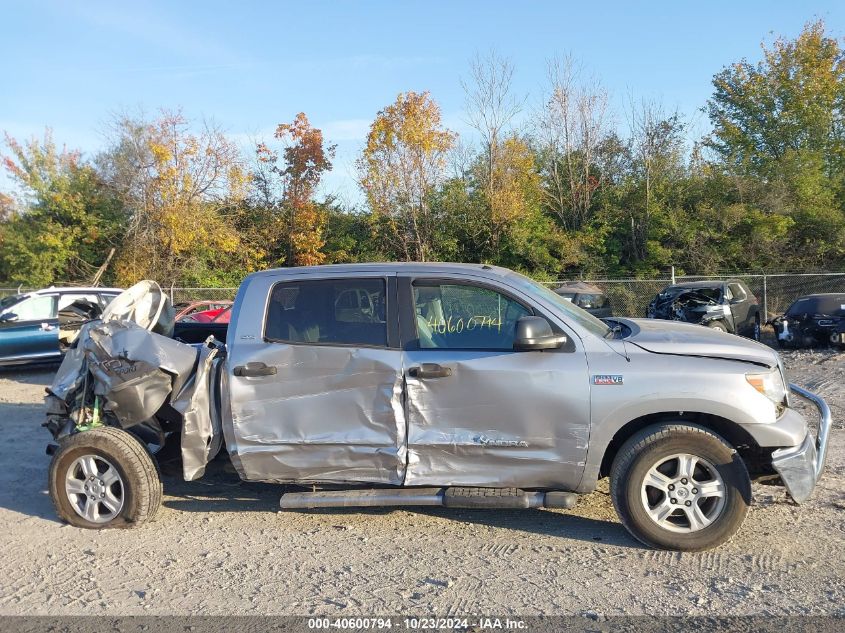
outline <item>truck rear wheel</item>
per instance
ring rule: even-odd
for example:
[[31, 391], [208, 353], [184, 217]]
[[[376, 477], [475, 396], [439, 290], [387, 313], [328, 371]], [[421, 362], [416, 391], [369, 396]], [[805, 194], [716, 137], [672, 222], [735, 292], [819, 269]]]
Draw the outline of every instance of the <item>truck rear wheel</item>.
[[732, 537], [740, 527], [747, 513], [751, 498], [750, 478], [742, 459], [730, 445], [714, 433], [696, 425], [668, 423], [649, 427], [637, 433], [622, 446], [616, 456], [611, 471], [611, 497], [620, 519], [633, 536], [645, 544], [655, 548], [688, 551], [698, 551], [718, 546]]
[[63, 440], [51, 461], [49, 472], [49, 491], [59, 518], [72, 526], [95, 529], [138, 526], [153, 517], [161, 503], [162, 485], [156, 464], [147, 450], [135, 436], [125, 431], [110, 427], [101, 427], [73, 435]]

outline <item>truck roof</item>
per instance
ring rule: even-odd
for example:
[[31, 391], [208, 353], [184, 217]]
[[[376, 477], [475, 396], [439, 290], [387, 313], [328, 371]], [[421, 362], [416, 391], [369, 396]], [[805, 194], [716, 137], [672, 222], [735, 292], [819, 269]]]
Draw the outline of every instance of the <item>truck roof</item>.
[[505, 276], [514, 272], [506, 268], [484, 264], [453, 263], [445, 262], [375, 262], [369, 263], [332, 264], [326, 265], [279, 268], [252, 273], [249, 277], [268, 275], [300, 275], [312, 273], [338, 272], [336, 273], [370, 272], [451, 273], [458, 272], [482, 274], [486, 276]]
[[710, 288], [723, 285], [729, 283], [736, 283], [740, 281], [736, 279], [715, 279], [713, 280], [704, 280], [678, 283], [669, 287], [674, 288]]

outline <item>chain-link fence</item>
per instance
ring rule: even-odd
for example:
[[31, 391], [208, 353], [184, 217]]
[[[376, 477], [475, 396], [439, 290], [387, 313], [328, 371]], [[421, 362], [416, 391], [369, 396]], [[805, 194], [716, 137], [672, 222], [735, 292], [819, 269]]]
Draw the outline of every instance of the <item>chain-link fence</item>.
[[[681, 276], [656, 279], [579, 279], [600, 288], [609, 297], [614, 314], [620, 316], [644, 317], [649, 303], [660, 291], [671, 284], [712, 279], [739, 279], [745, 282], [756, 296], [763, 311], [768, 318], [782, 313], [799, 296], [818, 293], [845, 292], [845, 272], [837, 273], [780, 273], [752, 274], [742, 273], [706, 276]], [[214, 301], [234, 299], [238, 288], [193, 288], [162, 285], [174, 304], [203, 300]], [[21, 287], [0, 287], [0, 298], [20, 292], [29, 292], [36, 289]], [[553, 289], [571, 280], [560, 280], [553, 282], [544, 282]]]
[[[660, 291], [672, 284], [715, 279], [721, 280], [734, 279], [742, 280], [755, 295], [767, 319], [784, 312], [789, 305], [800, 296], [819, 293], [845, 292], [845, 273], [789, 273], [755, 274], [737, 273], [733, 274], [702, 276], [678, 276], [673, 279], [669, 277], [661, 279], [582, 279], [577, 281], [583, 281], [599, 287], [610, 300], [614, 314], [620, 316], [644, 317], [649, 303]], [[557, 288], [571, 279], [546, 283], [553, 288]]]

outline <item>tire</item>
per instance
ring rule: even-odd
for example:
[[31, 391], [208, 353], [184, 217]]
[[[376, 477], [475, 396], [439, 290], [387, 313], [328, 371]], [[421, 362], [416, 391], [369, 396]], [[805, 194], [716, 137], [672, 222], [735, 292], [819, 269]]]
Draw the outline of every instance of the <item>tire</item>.
[[752, 327], [751, 338], [756, 341], [760, 343], [762, 337], [761, 328], [761, 324], [759, 315], [757, 315], [754, 320]]
[[[741, 526], [751, 501], [751, 482], [745, 465], [735, 450], [719, 436], [697, 425], [677, 423], [668, 423], [647, 427], [630, 438], [618, 451], [611, 469], [611, 497], [621, 522], [637, 540], [653, 548], [686, 551], [698, 551], [713, 548], [729, 540]], [[682, 459], [692, 463], [689, 457], [698, 459], [691, 478], [683, 477]], [[646, 476], [653, 482], [654, 472], [661, 476], [660, 485], [669, 482], [663, 490], [646, 483]], [[660, 523], [656, 517], [663, 511], [670, 512]], [[692, 517], [701, 522], [694, 526]]]
[[157, 465], [142, 443], [133, 435], [117, 428], [102, 427], [72, 435], [62, 441], [51, 462], [49, 470], [49, 491], [59, 519], [76, 527], [94, 529], [136, 527], [153, 518], [161, 503], [163, 489]]
[[706, 324], [706, 327], [719, 331], [726, 332], [728, 331], [726, 325], [721, 321], [711, 321]]

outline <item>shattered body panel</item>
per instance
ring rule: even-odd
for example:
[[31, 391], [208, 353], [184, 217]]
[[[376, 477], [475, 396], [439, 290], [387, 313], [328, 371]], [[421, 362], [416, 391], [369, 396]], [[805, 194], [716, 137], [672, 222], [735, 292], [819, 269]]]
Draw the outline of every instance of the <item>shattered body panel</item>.
[[206, 464], [217, 455], [222, 445], [221, 420], [218, 407], [214, 401], [218, 376], [220, 348], [206, 345], [200, 348], [197, 369], [188, 380], [172, 404], [173, 409], [182, 414], [181, 447], [184, 480], [189, 481], [199, 478], [204, 474]]
[[666, 291], [658, 295], [649, 307], [648, 318], [682, 321], [690, 323], [704, 324], [716, 320], [724, 320], [728, 328], [733, 329], [733, 325], [728, 307], [722, 304], [721, 294], [703, 290], [691, 288], [689, 289], [678, 289], [678, 292]]
[[165, 408], [169, 407], [181, 417], [181, 446], [185, 479], [193, 479], [202, 475], [205, 465], [219, 450], [221, 443], [220, 418], [215, 398], [220, 350], [210, 339], [201, 349], [175, 341], [154, 331], [172, 331], [172, 310], [159, 288], [151, 300], [144, 290], [159, 287], [153, 282], [141, 282], [115, 301], [119, 311], [82, 325], [74, 347], [68, 350], [45, 399], [48, 419], [45, 425], [56, 439], [105, 424], [129, 430], [146, 442], [152, 442], [160, 448], [166, 440], [165, 428], [157, 416], [166, 421]]
[[87, 330], [87, 336], [79, 342], [94, 380], [94, 393], [105, 398], [104, 410], [113, 413], [124, 428], [140, 423], [152, 417], [160, 409], [172, 392], [178, 392], [193, 371], [197, 356], [196, 349], [144, 329], [130, 321], [112, 321], [97, 323]]

